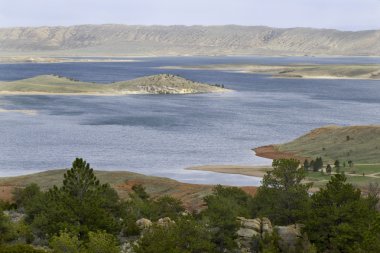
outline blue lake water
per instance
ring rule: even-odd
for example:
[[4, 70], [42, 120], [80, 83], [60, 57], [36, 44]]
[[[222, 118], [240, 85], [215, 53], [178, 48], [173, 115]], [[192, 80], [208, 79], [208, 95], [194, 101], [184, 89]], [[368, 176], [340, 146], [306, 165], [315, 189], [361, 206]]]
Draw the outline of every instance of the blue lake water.
[[172, 73], [197, 81], [222, 84], [235, 91], [227, 94], [174, 95], [140, 95], [117, 97], [69, 96], [0, 96], [0, 176], [16, 175], [57, 168], [67, 168], [75, 157], [84, 157], [95, 169], [112, 170], [126, 170], [146, 174], [170, 177], [184, 182], [205, 183], [218, 183], [234, 185], [257, 185], [260, 179], [250, 177], [183, 170], [188, 166], [211, 164], [230, 164], [253, 165], [270, 164], [269, 160], [256, 157], [251, 149], [258, 146], [288, 141], [317, 127], [333, 124], [348, 125], [378, 124], [380, 113], [380, 81], [360, 80], [328, 80], [276, 79], [263, 75], [202, 70], [163, 70], [156, 67], [172, 65], [197, 65], [221, 63], [283, 64], [294, 63], [344, 64], [361, 63], [380, 63], [380, 58], [363, 58], [261, 57], [168, 57], [164, 58], [141, 58], [139, 62], [28, 64], [0, 64], [0, 80], [15, 80], [43, 74], [57, 74], [85, 81], [92, 81], [104, 83], [129, 79], [159, 73]]

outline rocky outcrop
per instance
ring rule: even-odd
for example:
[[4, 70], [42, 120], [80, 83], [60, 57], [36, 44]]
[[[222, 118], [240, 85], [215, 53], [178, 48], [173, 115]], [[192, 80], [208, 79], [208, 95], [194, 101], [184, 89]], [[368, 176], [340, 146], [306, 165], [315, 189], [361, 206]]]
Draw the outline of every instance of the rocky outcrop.
[[238, 237], [237, 242], [241, 253], [254, 253], [252, 246], [255, 240], [262, 238], [266, 235], [270, 235], [274, 232], [276, 232], [280, 238], [279, 243], [279, 247], [285, 252], [293, 252], [300, 238], [302, 237], [301, 232], [301, 225], [277, 226], [273, 227], [269, 219], [265, 218], [247, 219], [243, 217], [238, 217], [237, 220], [240, 226], [237, 232]]
[[238, 217], [237, 219], [238, 223], [239, 221], [240, 227], [237, 232], [238, 237], [237, 242], [239, 247], [241, 251], [247, 253], [251, 252], [251, 248], [253, 240], [256, 237], [260, 238], [266, 234], [271, 234], [273, 231], [272, 225], [269, 219], [265, 218], [247, 219], [243, 217]]

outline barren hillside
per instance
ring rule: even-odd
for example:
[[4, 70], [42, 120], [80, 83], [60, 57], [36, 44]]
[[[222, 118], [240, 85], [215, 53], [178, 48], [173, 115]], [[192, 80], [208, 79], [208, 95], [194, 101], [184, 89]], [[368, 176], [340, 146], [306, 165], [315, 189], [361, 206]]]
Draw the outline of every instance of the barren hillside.
[[267, 27], [229, 26], [139, 26], [117, 25], [83, 25], [67, 27], [38, 27], [34, 28], [26, 27], [0, 29], [0, 55], [25, 55], [29, 54], [48, 55], [113, 55], [117, 56], [134, 55], [150, 56], [155, 55], [215, 55], [254, 54], [277, 55], [365, 55], [369, 56], [380, 55], [380, 31], [345, 32], [336, 30], [324, 29], [298, 28], [280, 29]]

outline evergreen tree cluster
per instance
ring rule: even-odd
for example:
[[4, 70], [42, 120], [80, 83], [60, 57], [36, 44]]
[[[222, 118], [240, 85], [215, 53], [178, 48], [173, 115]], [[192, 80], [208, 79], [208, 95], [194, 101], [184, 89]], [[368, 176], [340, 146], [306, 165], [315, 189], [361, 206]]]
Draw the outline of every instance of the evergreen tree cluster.
[[309, 163], [308, 159], [305, 159], [303, 166], [303, 167], [306, 171], [311, 170], [315, 172], [316, 172], [322, 169], [323, 167], [323, 161], [322, 157], [318, 157], [314, 160], [311, 160]]
[[[281, 239], [276, 230], [271, 234], [266, 234], [252, 238], [251, 252], [264, 253], [336, 253], [380, 253], [380, 214], [377, 210], [379, 188], [373, 185], [366, 195], [346, 181], [344, 174], [334, 174], [326, 186], [310, 195], [311, 183], [305, 183], [307, 160], [301, 168], [299, 160], [289, 159], [273, 160], [273, 169], [264, 176], [261, 185], [253, 197], [237, 187], [216, 186], [211, 194], [204, 198], [205, 208], [198, 213], [187, 213], [180, 200], [167, 196], [152, 198], [142, 185], [134, 185], [128, 200], [121, 200], [110, 185], [100, 183], [89, 164], [82, 159], [76, 159], [71, 169], [65, 173], [62, 186], [43, 191], [36, 184], [32, 184], [23, 189], [18, 189], [14, 194], [14, 206], [0, 202], [0, 210], [16, 208], [17, 212], [25, 212], [25, 219], [15, 223], [0, 211], [0, 253], [35, 252], [112, 253], [121, 252], [121, 244], [128, 238], [133, 238], [132, 251], [138, 253], [198, 253], [239, 252], [237, 231], [240, 227], [236, 217], [255, 218], [267, 217], [273, 225], [282, 226], [301, 224], [302, 232], [295, 249], [288, 251], [281, 246]], [[137, 226], [136, 221], [142, 218], [150, 219], [154, 224], [145, 230]], [[171, 222], [161, 225], [156, 221], [167, 216]], [[314, 163], [324, 164], [321, 158], [317, 158]], [[331, 173], [331, 165], [327, 165], [326, 172]], [[340, 163], [334, 163], [335, 168]]]

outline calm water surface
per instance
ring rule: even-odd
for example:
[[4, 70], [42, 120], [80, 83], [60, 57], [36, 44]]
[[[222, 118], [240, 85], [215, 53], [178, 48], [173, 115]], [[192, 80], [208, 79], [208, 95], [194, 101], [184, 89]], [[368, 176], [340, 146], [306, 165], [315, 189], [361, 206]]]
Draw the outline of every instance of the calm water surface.
[[142, 95], [117, 97], [65, 96], [0, 96], [0, 176], [15, 175], [50, 169], [69, 167], [74, 157], [85, 157], [95, 169], [112, 170], [128, 170], [146, 174], [170, 177], [184, 182], [207, 183], [218, 183], [234, 185], [257, 185], [260, 179], [243, 176], [182, 170], [188, 166], [211, 164], [232, 164], [253, 165], [270, 164], [269, 160], [255, 157], [251, 149], [258, 146], [288, 141], [317, 127], [332, 124], [344, 125], [367, 124], [378, 124], [380, 113], [380, 81], [352, 80], [327, 80], [275, 79], [264, 75], [192, 70], [160, 70], [155, 67], [171, 65], [194, 65], [224, 63], [279, 64], [298, 63], [337, 63], [341, 64], [364, 63], [380, 63], [380, 58], [317, 58], [301, 57], [297, 58], [253, 57], [172, 57], [168, 58], [144, 58], [139, 62], [31, 64], [0, 64], [0, 80], [15, 80], [42, 74], [57, 74], [85, 81], [94, 81], [104, 83], [129, 79], [159, 73], [172, 73], [197, 81], [222, 84], [235, 91], [227, 94], [175, 95]]

